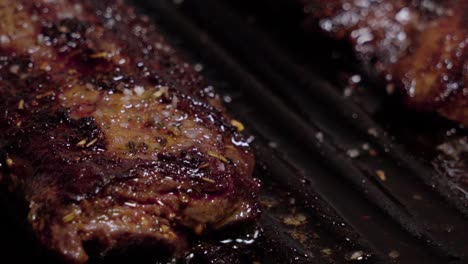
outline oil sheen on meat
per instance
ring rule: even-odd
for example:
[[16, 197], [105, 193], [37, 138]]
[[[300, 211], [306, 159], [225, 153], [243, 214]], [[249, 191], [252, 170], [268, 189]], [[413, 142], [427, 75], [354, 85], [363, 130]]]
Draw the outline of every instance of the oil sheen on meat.
[[234, 121], [224, 112], [218, 97], [193, 66], [183, 61], [146, 17], [138, 15], [122, 1], [30, 0], [0, 0], [0, 114], [1, 184], [24, 201], [28, 211], [28, 221], [39, 242], [69, 263], [85, 263], [89, 257], [83, 245], [90, 244], [100, 253], [129, 245], [150, 243], [175, 254], [184, 250], [187, 244], [187, 234], [200, 234], [234, 223], [254, 218], [258, 214], [257, 197], [259, 184], [252, 176], [254, 157], [247, 141], [241, 133], [242, 125]]
[[445, 117], [468, 126], [468, 91], [466, 86], [468, 79], [467, 47], [468, 43], [468, 1], [462, 0], [432, 1], [434, 0], [335, 0], [328, 1], [308, 0], [302, 0], [307, 17], [307, 26], [320, 30], [337, 39], [344, 39], [350, 42], [359, 58], [374, 66], [382, 76], [389, 84], [389, 88], [396, 88], [398, 92], [404, 95], [405, 101], [410, 107], [419, 110], [436, 112]]

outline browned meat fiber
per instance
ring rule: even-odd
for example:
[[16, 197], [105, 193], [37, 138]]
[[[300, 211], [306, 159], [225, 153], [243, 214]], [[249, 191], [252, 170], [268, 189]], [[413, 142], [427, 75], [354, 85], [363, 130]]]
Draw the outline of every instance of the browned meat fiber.
[[254, 158], [248, 142], [240, 132], [243, 128], [241, 123], [230, 118], [224, 111], [216, 94], [191, 65], [183, 61], [146, 17], [138, 15], [122, 1], [30, 0], [0, 0], [0, 128], [2, 184], [24, 201], [29, 210], [28, 221], [41, 244], [68, 263], [83, 263], [89, 260], [82, 243], [92, 243], [101, 253], [135, 243], [153, 243], [176, 255], [186, 248], [188, 233], [199, 234], [220, 228], [233, 223], [254, 218], [259, 212], [257, 201], [259, 182], [252, 177]]
[[468, 125], [468, 64], [467, 60], [468, 52], [468, 0], [458, 0], [437, 1], [429, 0], [333, 0], [329, 1], [307, 0], [302, 0], [308, 18], [306, 24], [310, 27], [318, 28], [334, 38], [348, 40], [352, 45], [358, 57], [373, 65], [389, 84], [389, 91], [395, 89], [403, 95], [408, 105], [418, 110], [431, 111], [436, 112], [449, 119], [454, 120], [464, 125]]

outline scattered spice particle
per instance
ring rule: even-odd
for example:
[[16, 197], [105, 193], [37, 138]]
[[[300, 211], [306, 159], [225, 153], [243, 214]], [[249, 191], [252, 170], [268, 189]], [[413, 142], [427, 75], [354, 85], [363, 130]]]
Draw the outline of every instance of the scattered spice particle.
[[98, 140], [96, 137], [95, 139], [94, 139], [87, 144], [86, 143], [86, 147], [89, 147], [96, 143]]
[[278, 147], [278, 144], [275, 142], [269, 142], [268, 145], [269, 147], [274, 149]]
[[346, 87], [343, 91], [343, 96], [346, 97], [350, 97], [352, 95], [353, 91], [354, 90], [350, 87]]
[[21, 127], [22, 123], [22, 121], [18, 121], [16, 124], [17, 127]]
[[364, 252], [362, 251], [357, 251], [353, 252], [349, 258], [351, 260], [361, 260], [363, 258]]
[[18, 74], [20, 69], [20, 66], [18, 65], [14, 65], [10, 67], [10, 72], [14, 74]]
[[305, 215], [301, 214], [296, 214], [298, 215], [294, 215], [288, 216], [284, 218], [283, 223], [288, 224], [286, 225], [299, 226], [305, 224], [307, 221], [307, 219]]
[[388, 256], [391, 258], [395, 259], [400, 257], [400, 253], [398, 251], [394, 250], [393, 250], [389, 252]]
[[149, 222], [146, 217], [142, 217], [140, 221], [141, 226], [147, 227], [149, 223]]
[[166, 141], [165, 146], [169, 146], [173, 144], [174, 143], [174, 139], [173, 138], [169, 136], [170, 137], [165, 138], [165, 143]]
[[163, 94], [164, 93], [160, 90], [158, 92], [157, 90], [154, 94], [153, 92], [153, 95], [155, 98], [160, 98]]
[[201, 179], [206, 182], [211, 183], [215, 183], [215, 181], [211, 179], [204, 177], [201, 178]]
[[25, 103], [23, 99], [21, 99], [18, 104], [18, 108], [19, 110], [23, 110], [25, 105]]
[[351, 83], [356, 84], [360, 83], [362, 79], [362, 77], [360, 75], [356, 74], [352, 76], [351, 76], [349, 80]]
[[51, 70], [51, 66], [47, 63], [45, 62], [40, 65], [40, 69], [45, 71], [49, 71]]
[[229, 162], [226, 157], [223, 156], [217, 153], [210, 151], [208, 151], [208, 155], [212, 157], [214, 157], [226, 163], [230, 163]]
[[378, 155], [377, 151], [373, 150], [375, 149], [370, 149], [369, 151], [369, 155], [372, 157], [376, 157]]
[[203, 69], [203, 65], [201, 64], [195, 64], [194, 66], [194, 70], [198, 72], [201, 72]]
[[180, 195], [179, 193], [179, 198], [181, 202], [186, 203], [190, 202], [189, 201], [189, 197], [185, 194], [181, 193]]
[[378, 170], [377, 169], [376, 174], [380, 179], [382, 181], [386, 181], [386, 175], [384, 171], [382, 170]]
[[321, 143], [323, 142], [324, 138], [324, 136], [322, 132], [317, 132], [315, 135], [316, 139]]
[[235, 147], [231, 145], [226, 145], [225, 147], [228, 149], [235, 150]]
[[86, 83], [85, 86], [85, 88], [89, 89], [91, 92], [94, 88], [94, 85], [90, 83]]
[[232, 97], [228, 95], [227, 95], [223, 97], [223, 101], [226, 103], [231, 103], [232, 101]]
[[292, 238], [300, 242], [300, 243], [304, 243], [306, 242], [308, 238], [307, 238], [306, 234], [305, 234], [301, 232], [296, 231], [292, 231], [290, 232], [289, 232]]
[[56, 95], [55, 94], [55, 92], [53, 91], [49, 91], [47, 92], [46, 92], [42, 94], [37, 95], [36, 98], [37, 99], [41, 99], [45, 97], [52, 96]]
[[325, 248], [321, 250], [322, 253], [326, 255], [331, 255], [332, 253], [332, 249], [328, 248]]
[[421, 195], [417, 193], [416, 193], [412, 196], [414, 200], [423, 200], [423, 199], [422, 195]]
[[135, 85], [134, 92], [135, 92], [137, 96], [141, 96], [145, 93], [145, 89], [144, 86], [141, 86], [137, 85], [136, 87]]
[[76, 214], [73, 210], [73, 212], [66, 214], [62, 219], [64, 223], [68, 223], [73, 221], [76, 217]]
[[245, 129], [244, 125], [239, 121], [234, 119], [232, 120], [231, 121], [231, 125], [232, 125], [237, 128], [238, 131], [241, 132]]
[[260, 200], [261, 205], [267, 208], [268, 209], [275, 207], [278, 205], [278, 202], [272, 198], [266, 197], [261, 199]]
[[363, 143], [365, 144], [362, 144], [362, 149], [366, 151], [369, 151], [370, 147], [371, 146], [367, 143]]
[[76, 146], [81, 147], [85, 146], [87, 142], [87, 139], [84, 139], [80, 141], [76, 144]]
[[360, 151], [357, 149], [349, 149], [347, 152], [347, 154], [349, 157], [354, 159], [355, 158], [359, 157], [360, 155]]
[[170, 219], [174, 219], [176, 216], [176, 214], [171, 212], [171, 213], [168, 214], [168, 218]]
[[202, 164], [197, 168], [202, 169], [209, 167], [211, 165], [207, 162]]
[[0, 35], [0, 44], [9, 44], [11, 41], [9, 37], [5, 35]]
[[377, 129], [373, 128], [369, 128], [368, 130], [368, 134], [374, 136], [374, 137], [378, 137], [378, 134]]
[[203, 231], [203, 225], [199, 224], [195, 227], [195, 230], [194, 230], [197, 235], [200, 235]]
[[154, 92], [153, 95], [154, 98], [159, 98], [163, 96], [164, 94], [167, 98], [168, 94], [168, 90], [169, 88], [165, 86], [160, 86], [158, 91]]
[[99, 58], [104, 58], [108, 57], [108, 53], [106, 52], [97, 52], [99, 53], [95, 53], [91, 55], [90, 54], [90, 58], [96, 59]]
[[395, 86], [393, 84], [389, 84], [386, 86], [386, 90], [387, 94], [391, 95], [392, 94], [395, 92]]
[[295, 205], [296, 202], [295, 198], [291, 198], [289, 201], [290, 206], [291, 205]]
[[160, 228], [163, 233], [165, 233], [171, 229], [166, 225], [161, 225], [161, 227]]
[[12, 167], [14, 165], [14, 161], [10, 158], [7, 158], [6, 160], [6, 164], [8, 167]]

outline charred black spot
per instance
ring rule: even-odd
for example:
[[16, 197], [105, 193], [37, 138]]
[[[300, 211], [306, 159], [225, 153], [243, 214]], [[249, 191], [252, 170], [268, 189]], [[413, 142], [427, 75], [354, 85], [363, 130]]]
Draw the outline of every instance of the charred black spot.
[[[21, 54], [20, 55], [7, 57], [0, 56], [0, 71], [1, 79], [10, 80], [15, 80], [17, 83], [23, 77], [31, 72], [32, 67], [33, 69], [33, 65], [30, 55]], [[1, 50], [0, 49], [0, 54], [1, 54], [7, 51]]]
[[51, 79], [49, 75], [45, 72], [33, 72], [29, 74], [28, 78], [24, 80], [24, 84], [25, 88], [27, 88], [28, 91], [39, 92], [45, 87], [54, 87], [54, 85], [51, 81]]
[[128, 143], [127, 141], [126, 147], [129, 153], [129, 154], [134, 155], [138, 153], [146, 153], [149, 148], [148, 144], [147, 144], [144, 142], [139, 142], [129, 141]]
[[95, 45], [88, 35], [94, 28], [90, 27], [87, 23], [76, 19], [70, 18], [68, 19], [63, 19], [56, 23], [51, 23], [44, 26], [42, 30], [42, 37], [41, 42], [46, 45], [54, 47], [60, 57], [66, 59], [65, 63], [71, 68], [79, 69], [79, 72], [84, 75], [91, 75], [99, 69], [105, 72], [110, 72], [113, 64], [107, 60], [105, 56], [96, 56], [101, 52], [95, 49]]
[[135, 155], [137, 152], [137, 147], [135, 142], [133, 141], [131, 141], [126, 144], [126, 148], [127, 148], [129, 153], [133, 155]]
[[193, 147], [186, 150], [181, 151], [180, 153], [181, 163], [186, 166], [193, 168], [197, 168], [201, 165], [208, 161], [207, 160], [205, 156], [198, 148], [194, 147]]
[[160, 76], [155, 73], [151, 74], [148, 78], [148, 82], [149, 81], [151, 85], [155, 86], [160, 85], [162, 84], [162, 80]]
[[70, 121], [72, 125], [77, 127], [84, 139], [85, 138], [89, 138], [89, 139], [93, 138], [97, 138], [101, 136], [102, 132], [98, 126], [94, 118], [92, 117], [86, 117], [76, 120], [72, 120]]
[[158, 160], [165, 161], [167, 161], [176, 160], [177, 158], [176, 154], [169, 152], [161, 152], [157, 154], [157, 156]]
[[86, 24], [80, 20], [68, 18], [61, 20], [57, 23], [50, 24], [45, 26], [42, 31], [43, 38], [43, 42], [47, 45], [53, 46], [57, 47], [60, 53], [64, 53], [79, 48], [83, 46], [86, 40], [85, 36], [86, 32]]
[[113, 92], [123, 92], [123, 90], [131, 88], [135, 81], [133, 77], [129, 75], [121, 74], [110, 71], [108, 72], [95, 72], [94, 75], [85, 76], [83, 80], [88, 83], [92, 84], [97, 90], [101, 90]]
[[35, 114], [32, 118], [32, 122], [35, 126], [25, 127], [24, 129], [24, 133], [35, 134], [51, 135], [62, 138], [67, 143], [74, 145], [81, 140], [86, 139], [87, 143], [95, 139], [97, 140], [93, 145], [94, 146], [104, 147], [102, 140], [98, 140], [104, 138], [104, 133], [98, 126], [94, 118], [90, 117], [82, 118], [77, 120], [70, 118], [68, 109], [60, 109], [52, 113], [44, 111]]

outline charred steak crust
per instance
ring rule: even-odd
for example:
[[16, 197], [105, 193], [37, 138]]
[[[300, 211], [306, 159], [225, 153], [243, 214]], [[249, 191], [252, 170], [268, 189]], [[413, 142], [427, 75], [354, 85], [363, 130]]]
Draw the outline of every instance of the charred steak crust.
[[28, 220], [40, 242], [68, 262], [83, 263], [89, 258], [82, 244], [92, 242], [103, 252], [138, 241], [148, 241], [159, 244], [174, 253], [181, 252], [187, 244], [184, 230], [191, 230], [197, 234], [236, 222], [251, 219], [258, 214], [257, 197], [260, 183], [252, 177], [254, 157], [247, 141], [240, 131], [242, 127], [227, 116], [211, 86], [169, 46], [155, 26], [121, 1], [55, 0], [0, 0], [0, 119], [2, 183], [11, 191], [19, 195], [29, 207]]
[[343, 39], [349, 41], [360, 59], [376, 67], [375, 68], [389, 84], [388, 91], [395, 89], [402, 95], [409, 106], [418, 110], [436, 112], [445, 117], [468, 126], [468, 114], [466, 85], [468, 81], [468, 64], [467, 60], [468, 52], [468, 20], [466, 16], [468, 9], [468, 1], [462, 0], [432, 1], [434, 0], [336, 0], [329, 1], [301, 0], [307, 15], [306, 24], [308, 28], [317, 29], [337, 39]]

